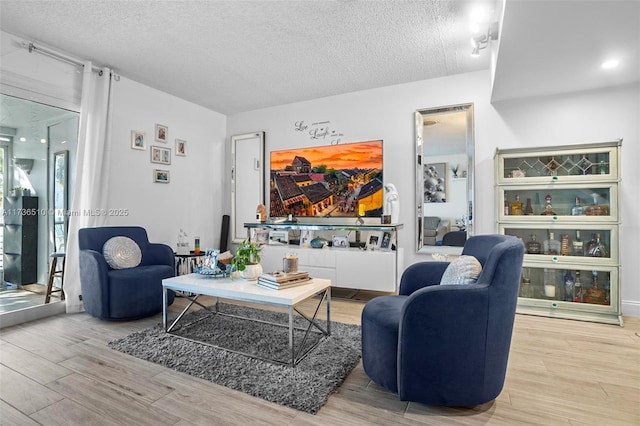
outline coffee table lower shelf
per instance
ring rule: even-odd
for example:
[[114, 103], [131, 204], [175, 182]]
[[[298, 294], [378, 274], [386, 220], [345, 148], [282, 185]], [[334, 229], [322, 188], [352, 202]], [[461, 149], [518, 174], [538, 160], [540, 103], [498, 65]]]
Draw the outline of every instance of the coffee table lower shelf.
[[[314, 279], [310, 284], [282, 290], [272, 290], [259, 287], [253, 282], [226, 279], [220, 280], [212, 280], [195, 274], [191, 274], [163, 280], [163, 325], [165, 332], [177, 337], [190, 341], [261, 360], [294, 367], [300, 362], [327, 337], [331, 334], [330, 317], [331, 286], [329, 280]], [[194, 304], [198, 305], [212, 315], [226, 316], [288, 328], [288, 341], [290, 360], [285, 361], [236, 350], [182, 336], [172, 332], [179, 322]], [[247, 302], [257, 304], [286, 308], [288, 312], [288, 324], [277, 323], [220, 312], [219, 303], [220, 298]], [[167, 290], [172, 290], [179, 293], [190, 302], [178, 315], [173, 321], [169, 323]], [[297, 305], [317, 295], [321, 295], [311, 317], [298, 309]], [[327, 323], [325, 328], [317, 322], [317, 315], [324, 301], [326, 306]], [[202, 295], [215, 296], [215, 304], [211, 306], [205, 306], [197, 300]], [[316, 343], [305, 349], [305, 344], [311, 332], [322, 336]], [[304, 331], [304, 336], [297, 350], [295, 349], [294, 330]], [[295, 313], [306, 320], [307, 328], [294, 326]]]

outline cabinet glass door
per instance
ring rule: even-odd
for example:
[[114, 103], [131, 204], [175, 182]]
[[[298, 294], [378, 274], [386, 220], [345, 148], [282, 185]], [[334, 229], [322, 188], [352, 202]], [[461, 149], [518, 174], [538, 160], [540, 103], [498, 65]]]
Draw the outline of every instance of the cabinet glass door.
[[594, 144], [590, 146], [577, 146], [571, 149], [560, 149], [546, 152], [540, 151], [533, 153], [516, 150], [502, 156], [498, 178], [501, 183], [532, 181], [549, 181], [549, 179], [561, 181], [579, 181], [605, 179], [606, 180], [617, 179], [618, 175], [617, 165], [618, 161], [616, 147], [607, 143], [600, 146]]
[[599, 185], [581, 185], [569, 184], [560, 186], [548, 185], [503, 186], [499, 194], [499, 202], [502, 207], [499, 211], [501, 221], [523, 220], [544, 222], [585, 220], [594, 222], [611, 221], [617, 219], [618, 212], [617, 185], [607, 183]]

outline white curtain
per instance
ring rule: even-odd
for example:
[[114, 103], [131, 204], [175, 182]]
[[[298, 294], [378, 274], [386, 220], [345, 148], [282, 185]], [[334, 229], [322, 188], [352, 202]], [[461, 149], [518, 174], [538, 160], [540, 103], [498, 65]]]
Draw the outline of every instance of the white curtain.
[[[99, 72], [93, 71], [92, 62], [85, 62], [83, 77], [75, 185], [71, 208], [66, 254], [64, 287], [67, 313], [82, 312], [83, 306], [80, 297], [81, 293], [79, 264], [78, 230], [87, 227], [102, 226], [106, 224], [107, 216], [99, 213], [107, 208], [107, 202], [109, 175], [112, 90], [111, 70], [105, 67]], [[88, 214], [89, 210], [95, 214]]]

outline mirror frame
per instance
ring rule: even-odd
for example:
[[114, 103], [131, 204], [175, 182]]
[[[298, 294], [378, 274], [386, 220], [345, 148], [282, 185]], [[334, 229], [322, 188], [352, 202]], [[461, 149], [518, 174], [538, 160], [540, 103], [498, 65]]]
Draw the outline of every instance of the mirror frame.
[[255, 222], [257, 205], [265, 204], [265, 188], [264, 169], [265, 147], [265, 132], [255, 132], [231, 136], [231, 154], [232, 158], [231, 181], [231, 216], [230, 220], [231, 238], [232, 243], [239, 243], [247, 237], [247, 231], [244, 227], [245, 222]]
[[[51, 193], [53, 198], [52, 205], [54, 212], [52, 222], [52, 241], [54, 245], [54, 252], [65, 251], [67, 241], [69, 220], [66, 212], [69, 210], [68, 201], [69, 165], [69, 150], [62, 150], [54, 153], [52, 159], [52, 189]], [[56, 246], [56, 227], [62, 224], [63, 240], [61, 247]], [[59, 209], [55, 207], [55, 200], [59, 199], [62, 203]], [[63, 176], [58, 176], [58, 171], [57, 164], [60, 160], [61, 164], [60, 170]], [[55, 184], [60, 184], [61, 189]], [[61, 210], [60, 214], [57, 210]]]
[[423, 134], [424, 120], [427, 116], [456, 111], [466, 111], [466, 134], [467, 174], [467, 184], [466, 188], [468, 212], [466, 218], [466, 225], [467, 237], [472, 236], [473, 232], [474, 180], [474, 165], [475, 161], [474, 150], [474, 103], [460, 104], [419, 110], [415, 111], [416, 183], [416, 217], [417, 229], [416, 252], [428, 254], [434, 253], [451, 254], [462, 254], [462, 247], [438, 246], [425, 246], [423, 240], [424, 196], [424, 175], [423, 166], [425, 141]]

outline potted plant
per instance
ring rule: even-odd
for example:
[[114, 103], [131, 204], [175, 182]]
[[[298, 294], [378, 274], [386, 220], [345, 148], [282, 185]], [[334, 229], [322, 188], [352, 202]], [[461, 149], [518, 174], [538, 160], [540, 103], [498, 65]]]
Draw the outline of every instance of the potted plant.
[[15, 197], [19, 197], [23, 195], [23, 188], [21, 187], [14, 187], [10, 189], [11, 195], [11, 196]]
[[262, 268], [259, 262], [261, 259], [260, 253], [262, 249], [261, 245], [259, 243], [251, 242], [249, 238], [244, 239], [238, 247], [232, 260], [233, 271], [239, 271], [242, 278], [249, 280], [257, 280], [262, 273]]

